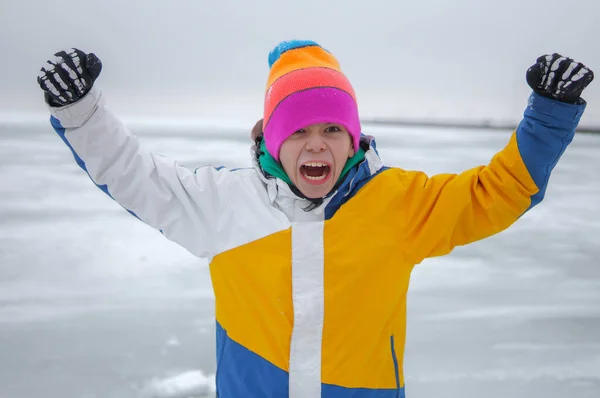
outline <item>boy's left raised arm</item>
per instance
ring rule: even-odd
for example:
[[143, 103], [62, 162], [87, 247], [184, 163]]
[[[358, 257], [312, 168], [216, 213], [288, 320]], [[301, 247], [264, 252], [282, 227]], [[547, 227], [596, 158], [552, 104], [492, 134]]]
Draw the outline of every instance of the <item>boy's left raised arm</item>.
[[556, 54], [541, 57], [527, 72], [527, 81], [534, 91], [531, 95], [522, 120], [506, 147], [494, 156], [488, 165], [475, 168], [459, 174], [444, 174], [428, 177], [422, 173], [414, 173], [409, 177], [410, 185], [404, 202], [407, 206], [406, 212], [405, 237], [412, 243], [414, 259], [418, 263], [424, 258], [447, 254], [457, 246], [464, 245], [487, 237], [506, 229], [527, 211], [543, 199], [551, 172], [572, 139], [587, 103], [580, 97], [582, 90], [593, 80], [593, 72], [582, 64]]

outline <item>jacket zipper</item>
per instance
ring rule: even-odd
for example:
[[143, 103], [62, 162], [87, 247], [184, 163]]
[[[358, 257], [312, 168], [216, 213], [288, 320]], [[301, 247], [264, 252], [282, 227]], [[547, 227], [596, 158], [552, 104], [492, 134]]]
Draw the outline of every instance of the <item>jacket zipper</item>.
[[400, 398], [400, 386], [399, 367], [395, 349], [395, 341], [394, 336], [393, 334], [390, 338], [391, 352], [394, 365], [395, 374], [396, 380], [396, 393], [395, 397]]

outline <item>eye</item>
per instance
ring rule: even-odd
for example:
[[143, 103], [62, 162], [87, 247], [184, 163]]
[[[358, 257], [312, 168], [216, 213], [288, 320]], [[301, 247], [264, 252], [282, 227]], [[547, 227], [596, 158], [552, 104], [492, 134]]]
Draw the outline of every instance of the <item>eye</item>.
[[302, 129], [300, 129], [296, 131], [295, 130], [294, 134], [301, 134], [306, 132], [306, 130]]
[[340, 127], [338, 126], [334, 125], [332, 126], [328, 126], [325, 130], [325, 132], [329, 133], [334, 132], [338, 132], [342, 131]]

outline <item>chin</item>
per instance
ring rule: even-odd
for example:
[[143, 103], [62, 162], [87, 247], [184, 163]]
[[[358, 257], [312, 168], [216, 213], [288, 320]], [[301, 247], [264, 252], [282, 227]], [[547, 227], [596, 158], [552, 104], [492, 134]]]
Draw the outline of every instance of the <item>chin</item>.
[[333, 187], [330, 187], [328, 183], [327, 186], [311, 186], [307, 187], [303, 186], [298, 188], [303, 195], [310, 199], [317, 199], [325, 197], [329, 193]]

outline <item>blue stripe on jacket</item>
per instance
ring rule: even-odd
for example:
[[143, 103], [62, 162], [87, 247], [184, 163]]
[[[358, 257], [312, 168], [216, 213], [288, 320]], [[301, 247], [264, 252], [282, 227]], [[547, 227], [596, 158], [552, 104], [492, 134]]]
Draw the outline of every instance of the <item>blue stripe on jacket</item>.
[[[276, 398], [289, 397], [289, 374], [265, 359], [230, 338], [224, 328], [217, 321], [216, 328], [217, 362], [216, 387], [218, 398]], [[404, 388], [392, 389], [349, 388], [327, 384], [322, 384], [321, 391], [321, 398], [404, 398]]]
[[530, 209], [542, 201], [545, 194], [550, 175], [555, 166], [574, 136], [576, 128], [587, 104], [578, 105], [565, 103], [544, 97], [534, 92], [529, 98], [528, 105], [524, 113], [524, 117], [516, 131], [517, 144], [522, 158], [531, 176], [540, 191], [531, 198]]

